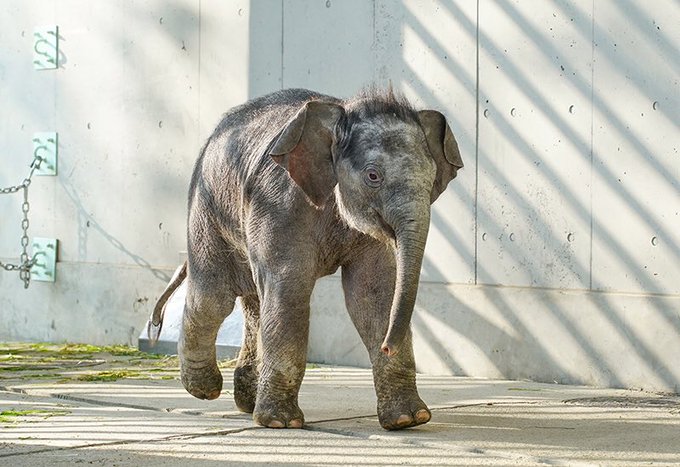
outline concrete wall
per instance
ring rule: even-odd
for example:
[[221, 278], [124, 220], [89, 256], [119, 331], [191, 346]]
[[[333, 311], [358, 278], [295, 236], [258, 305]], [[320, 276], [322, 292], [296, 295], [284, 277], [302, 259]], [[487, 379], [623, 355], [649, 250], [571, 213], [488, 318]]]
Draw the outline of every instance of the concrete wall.
[[[514, 1], [301, 0], [51, 1], [4, 0], [0, 28], [0, 187], [20, 181], [30, 161], [33, 131], [59, 131], [60, 175], [36, 180], [31, 192], [31, 235], [60, 238], [57, 283], [34, 283], [25, 291], [15, 274], [0, 272], [0, 339], [133, 342], [185, 246], [185, 194], [193, 159], [222, 112], [245, 99], [284, 87], [302, 86], [347, 97], [368, 83], [394, 84], [419, 106], [443, 110], [457, 137], [466, 167], [436, 204], [413, 325], [419, 371], [680, 391], [680, 164], [679, 160], [680, 76], [680, 8], [675, 1], [585, 1], [518, 2]], [[310, 360], [367, 365], [366, 354], [344, 311], [338, 277], [320, 279], [312, 301]], [[59, 70], [33, 71], [31, 61], [32, 29], [45, 24], [59, 24], [62, 56]], [[18, 255], [20, 200], [3, 195], [0, 199], [0, 257], [9, 259]]]

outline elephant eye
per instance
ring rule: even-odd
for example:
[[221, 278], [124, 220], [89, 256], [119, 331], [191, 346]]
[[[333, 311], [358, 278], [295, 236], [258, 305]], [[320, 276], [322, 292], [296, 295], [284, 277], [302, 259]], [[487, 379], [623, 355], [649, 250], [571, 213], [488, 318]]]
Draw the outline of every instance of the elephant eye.
[[373, 165], [368, 165], [363, 169], [364, 175], [364, 181], [369, 187], [376, 188], [380, 186], [383, 182], [383, 175], [377, 167]]

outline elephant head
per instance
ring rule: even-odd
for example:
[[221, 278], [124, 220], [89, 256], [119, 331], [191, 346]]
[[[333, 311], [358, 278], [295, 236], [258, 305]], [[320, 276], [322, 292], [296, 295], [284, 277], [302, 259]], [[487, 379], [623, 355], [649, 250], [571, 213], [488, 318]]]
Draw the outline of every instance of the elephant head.
[[430, 204], [436, 200], [463, 165], [456, 141], [445, 118], [440, 112], [432, 110], [415, 111], [406, 101], [390, 92], [383, 95], [372, 93], [344, 103], [316, 101], [307, 102], [283, 129], [269, 152], [276, 162], [287, 170], [290, 176], [304, 192], [311, 203], [321, 208], [333, 193], [340, 215], [349, 226], [393, 246], [397, 265], [395, 291], [390, 314], [389, 326], [381, 350], [389, 356], [395, 355], [408, 330], [415, 302], [430, 218]]

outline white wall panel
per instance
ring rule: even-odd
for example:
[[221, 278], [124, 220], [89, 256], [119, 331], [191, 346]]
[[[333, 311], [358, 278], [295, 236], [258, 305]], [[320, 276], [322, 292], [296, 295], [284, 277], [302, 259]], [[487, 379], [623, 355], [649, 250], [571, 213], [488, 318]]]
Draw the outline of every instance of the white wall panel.
[[283, 77], [282, 73], [283, 59], [282, 49], [283, 45], [283, 1], [250, 1], [249, 6], [249, 34], [248, 48], [249, 52], [248, 63], [248, 98], [260, 96], [281, 89]]
[[590, 223], [590, 192], [591, 68], [590, 1], [555, 2], [538, 8], [534, 2], [497, 1], [480, 1], [479, 98], [480, 111], [479, 130], [478, 278], [480, 283], [525, 286], [584, 288], [589, 287]]
[[[55, 24], [55, 1], [3, 1], [0, 20], [0, 188], [20, 184], [29, 173], [29, 165], [33, 159], [33, 133], [55, 130], [55, 98], [52, 91], [55, 85], [55, 70], [35, 70], [33, 64], [33, 31], [37, 27]], [[13, 263], [18, 263], [20, 248], [22, 194], [0, 195], [0, 258]], [[30, 191], [33, 204], [33, 212], [29, 214], [32, 225], [32, 233], [39, 232], [49, 234], [52, 229], [48, 219], [53, 216], [49, 212], [39, 216], [40, 198], [51, 196], [55, 185], [54, 178], [39, 178]]]
[[284, 33], [282, 54], [283, 58], [283, 74], [282, 87], [287, 88], [303, 87], [341, 97], [348, 97], [372, 82], [374, 65], [372, 48], [374, 39], [373, 28], [374, 17], [373, 3], [362, 0], [315, 0], [311, 1], [291, 0], [283, 0], [283, 23]]
[[595, 60], [593, 199], [593, 286], [598, 289], [639, 292], [680, 293], [680, 30], [680, 4], [671, 0], [651, 2], [638, 1], [604, 2], [596, 4], [596, 17], [603, 19], [595, 23]]
[[[226, 2], [219, 0], [201, 0], [200, 5], [201, 14], [200, 29], [200, 106], [199, 115], [200, 125], [199, 148], [210, 135], [221, 118], [222, 114], [232, 107], [243, 103], [248, 97], [249, 70], [250, 4], [249, 0], [238, 0]], [[275, 11], [279, 2], [272, 2], [272, 6]], [[196, 149], [194, 159], [199, 155]]]
[[432, 108], [444, 113], [456, 137], [465, 166], [433, 206], [431, 226], [421, 280], [432, 282], [474, 283], [474, 235], [475, 229], [474, 206], [475, 175], [476, 43], [476, 6], [474, 2], [403, 2], [391, 0], [378, 0], [376, 4], [376, 82], [385, 87], [390, 82], [407, 96], [417, 108]]
[[198, 67], [198, 19], [193, 1], [168, 3], [159, 1], [84, 3], [80, 1], [60, 2], [57, 15], [67, 60], [59, 71], [56, 90], [61, 150], [61, 189], [55, 199], [57, 222], [56, 236], [62, 239], [61, 260], [103, 263], [136, 264], [146, 267], [165, 263], [184, 248], [184, 223], [186, 196], [174, 188], [186, 186], [191, 165], [197, 151]]

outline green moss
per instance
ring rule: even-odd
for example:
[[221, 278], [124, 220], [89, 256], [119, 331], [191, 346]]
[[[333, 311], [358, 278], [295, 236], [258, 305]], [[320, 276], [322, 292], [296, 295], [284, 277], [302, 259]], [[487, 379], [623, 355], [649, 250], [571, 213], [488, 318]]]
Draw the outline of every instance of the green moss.
[[8, 353], [4, 355], [0, 355], [0, 362], [15, 362], [23, 360], [27, 358], [26, 356], [13, 354], [12, 353]]
[[88, 374], [80, 375], [75, 378], [79, 381], [86, 381], [90, 382], [99, 381], [105, 382], [109, 381], [116, 381], [120, 379], [129, 378], [134, 378], [140, 376], [140, 372], [135, 370], [122, 370], [118, 371], [105, 371], [99, 372], [92, 374]]
[[[111, 382], [121, 379], [176, 379], [179, 363], [177, 356], [172, 356], [140, 352], [136, 348], [124, 345], [100, 346], [72, 343], [59, 344], [39, 343], [9, 343], [0, 345], [0, 379], [18, 379], [29, 380], [39, 378], [52, 378], [58, 383], [73, 381]], [[233, 368], [237, 360], [223, 360], [218, 362], [220, 368]], [[103, 364], [99, 372], [94, 371], [93, 364]]]
[[230, 359], [228, 360], [220, 360], [217, 362], [219, 368], [235, 368], [237, 363], [237, 359]]
[[0, 345], [0, 353], [15, 355], [33, 352], [49, 352], [53, 351], [53, 344], [43, 343], [23, 343], [19, 344], [6, 344]]
[[98, 346], [89, 344], [84, 344], [68, 343], [55, 350], [57, 353], [70, 355], [79, 354], [88, 354], [107, 353], [116, 356], [131, 356], [152, 359], [162, 358], [164, 355], [150, 354], [139, 351], [134, 347], [123, 345]]
[[62, 376], [60, 373], [39, 373], [35, 374], [23, 374], [21, 375], [22, 379], [45, 379], [58, 378]]
[[27, 366], [14, 366], [0, 367], [0, 372], [14, 372], [27, 371], [33, 370], [37, 369], [33, 366]]
[[9, 344], [0, 344], [0, 361], [13, 361], [29, 357], [39, 357], [35, 354], [49, 354], [49, 356], [41, 356], [45, 359], [50, 358], [56, 360], [76, 357], [84, 359], [93, 358], [93, 354], [99, 354], [106, 353], [116, 356], [135, 357], [135, 358], [151, 360], [160, 360], [168, 357], [163, 354], [155, 354], [142, 352], [133, 347], [125, 345], [118, 345], [100, 346], [88, 344], [72, 343], [57, 344], [47, 343], [13, 343]]
[[53, 410], [33, 409], [28, 410], [8, 410], [0, 412], [0, 423], [5, 423], [14, 422], [13, 418], [20, 417], [35, 416], [39, 416], [43, 418], [48, 418], [54, 416], [63, 415], [67, 415], [72, 412], [65, 410]]
[[122, 379], [153, 379], [166, 380], [175, 379], [175, 376], [171, 375], [156, 375], [150, 374], [161, 370], [150, 369], [141, 371], [137, 370], [123, 370], [121, 369], [80, 375], [74, 378], [78, 381], [93, 382], [110, 382]]

